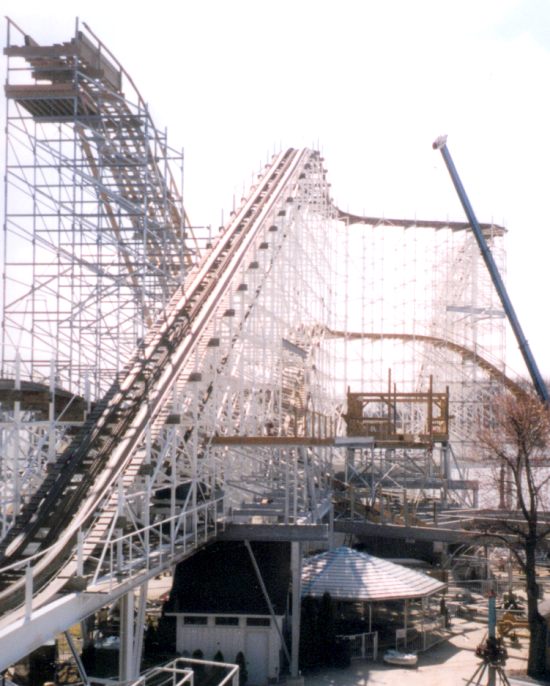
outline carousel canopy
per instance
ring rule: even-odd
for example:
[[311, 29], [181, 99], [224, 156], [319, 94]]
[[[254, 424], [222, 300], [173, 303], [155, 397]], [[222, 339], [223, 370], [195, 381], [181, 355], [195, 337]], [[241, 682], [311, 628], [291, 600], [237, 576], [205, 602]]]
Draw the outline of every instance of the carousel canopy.
[[327, 591], [333, 599], [355, 601], [374, 601], [395, 600], [430, 596], [444, 589], [447, 585], [425, 574], [365, 553], [359, 552], [347, 547], [340, 547], [334, 550], [319, 554], [305, 560], [302, 567], [302, 596], [322, 597]]

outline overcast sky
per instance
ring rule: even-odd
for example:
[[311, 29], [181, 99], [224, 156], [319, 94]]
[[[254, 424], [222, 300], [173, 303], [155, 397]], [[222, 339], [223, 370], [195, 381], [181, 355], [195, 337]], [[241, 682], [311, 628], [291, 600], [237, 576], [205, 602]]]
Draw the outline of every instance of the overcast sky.
[[[2, 0], [2, 10], [40, 43], [68, 40], [74, 33], [76, 16], [88, 23], [133, 77], [160, 128], [167, 127], [171, 145], [185, 150], [186, 202], [193, 223], [219, 225], [222, 207], [226, 212], [270, 154], [282, 147], [310, 146], [323, 150], [336, 204], [347, 210], [377, 215], [439, 219], [463, 219], [462, 211], [441, 158], [430, 145], [441, 132], [449, 135], [449, 148], [480, 221], [495, 221], [508, 227], [508, 290], [541, 370], [550, 377], [549, 263], [550, 229], [550, 6], [549, 0], [254, 0], [160, 0], [144, 4], [122, 0]], [[512, 354], [509, 361], [521, 372], [520, 356]]]

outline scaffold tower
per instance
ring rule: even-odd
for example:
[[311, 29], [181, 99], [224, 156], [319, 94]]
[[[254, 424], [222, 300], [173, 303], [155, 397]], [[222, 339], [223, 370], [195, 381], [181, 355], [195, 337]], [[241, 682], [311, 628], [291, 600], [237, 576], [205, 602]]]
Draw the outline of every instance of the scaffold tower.
[[186, 269], [196, 260], [198, 247], [182, 206], [182, 153], [169, 148], [165, 134], [153, 125], [147, 106], [124, 69], [86, 26], [77, 24], [74, 38], [64, 43], [42, 47], [8, 20], [6, 104], [6, 197], [4, 243], [4, 271], [2, 345], [2, 378], [13, 376], [18, 353], [25, 378], [49, 384], [53, 374], [55, 384], [93, 401], [102, 395], [123, 361], [162, 310], [177, 285], [183, 282]]
[[191, 228], [182, 203], [183, 155], [168, 146], [166, 134], [155, 126], [144, 101], [125, 69], [85, 25], [77, 23], [73, 39], [63, 43], [43, 47], [7, 20], [6, 139], [2, 301], [1, 388], [4, 413], [2, 475], [0, 506], [3, 530], [26, 497], [42, 479], [45, 463], [53, 461], [64, 443], [67, 428], [82, 418], [108, 389], [119, 370], [160, 313], [199, 255], [198, 231]]

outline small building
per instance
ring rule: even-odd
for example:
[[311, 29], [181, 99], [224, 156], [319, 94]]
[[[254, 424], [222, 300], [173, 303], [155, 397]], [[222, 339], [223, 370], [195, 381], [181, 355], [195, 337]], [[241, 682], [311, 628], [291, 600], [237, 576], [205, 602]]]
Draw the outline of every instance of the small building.
[[200, 650], [205, 659], [212, 659], [216, 653], [221, 652], [225, 662], [235, 662], [239, 651], [244, 654], [249, 685], [263, 686], [270, 680], [278, 680], [282, 665], [282, 636], [284, 620], [286, 616], [290, 579], [290, 546], [285, 543], [252, 543], [251, 547], [273, 610], [272, 615], [249, 553], [244, 543], [232, 542], [218, 542], [201, 550], [176, 568], [173, 587], [166, 608], [166, 615], [176, 617], [176, 651], [192, 656], [195, 651]]

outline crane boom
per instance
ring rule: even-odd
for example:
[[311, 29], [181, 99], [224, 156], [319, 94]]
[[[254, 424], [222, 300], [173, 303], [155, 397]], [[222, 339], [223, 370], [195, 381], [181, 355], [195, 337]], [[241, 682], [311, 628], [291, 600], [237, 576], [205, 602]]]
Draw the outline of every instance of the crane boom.
[[473, 231], [485, 263], [509, 321], [538, 396], [545, 404], [550, 405], [550, 395], [516, 314], [497, 266], [472, 207], [448, 149], [446, 136], [440, 136], [434, 142], [432, 148], [440, 150], [466, 215]]

